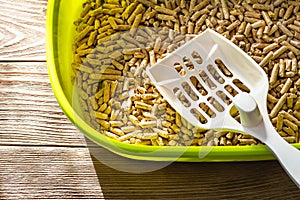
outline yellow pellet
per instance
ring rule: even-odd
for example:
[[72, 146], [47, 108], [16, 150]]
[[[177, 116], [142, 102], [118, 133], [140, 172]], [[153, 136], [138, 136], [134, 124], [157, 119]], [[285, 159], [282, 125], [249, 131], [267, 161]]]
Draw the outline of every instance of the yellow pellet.
[[158, 138], [158, 134], [156, 133], [137, 133], [135, 137], [139, 139], [145, 140], [156, 139]]
[[294, 98], [292, 96], [288, 96], [287, 99], [287, 106], [288, 108], [292, 108], [293, 106]]
[[141, 99], [146, 100], [156, 99], [158, 96], [158, 94], [142, 94], [141, 97]]
[[137, 5], [137, 4], [138, 3], [134, 2], [132, 3], [128, 6], [126, 8], [122, 14], [122, 18], [125, 20], [126, 19], [128, 19], [131, 14], [135, 9]]
[[98, 110], [100, 112], [104, 112], [107, 108], [107, 104], [105, 103], [103, 103]]
[[159, 136], [167, 139], [169, 138], [169, 134], [168, 131], [156, 128], [153, 128], [153, 130], [157, 133], [158, 133]]
[[137, 127], [133, 126], [124, 126], [126, 127], [121, 127], [121, 129], [124, 133], [128, 133], [133, 132], [137, 130]]
[[110, 95], [110, 82], [106, 81], [104, 81], [103, 86], [103, 100], [106, 104], [108, 102], [111, 96]]
[[92, 16], [96, 16], [103, 13], [103, 8], [101, 7], [98, 8], [89, 12], [89, 15]]
[[109, 121], [111, 127], [120, 127], [124, 125], [125, 124], [121, 121]]
[[176, 112], [175, 119], [175, 124], [179, 127], [181, 127], [181, 118], [180, 114]]
[[202, 1], [193, 8], [193, 11], [197, 11], [202, 9], [207, 6], [210, 2], [210, 0], [204, 0]]
[[270, 85], [274, 85], [276, 83], [279, 71], [279, 65], [280, 64], [276, 63], [273, 68], [271, 72], [270, 81]]
[[118, 116], [120, 112], [119, 110], [115, 110], [113, 109], [111, 113], [110, 120], [112, 120], [112, 121], [117, 119]]
[[179, 133], [180, 132], [180, 128], [175, 124], [172, 124], [170, 128], [176, 133]]
[[136, 136], [137, 133], [136, 132], [133, 132], [126, 134], [122, 136], [121, 136], [118, 138], [116, 139], [122, 142], [130, 139]]
[[134, 33], [133, 31], [137, 29], [139, 26], [142, 18], [142, 14], [138, 14], [138, 16], [137, 14], [132, 24], [131, 29], [130, 27], [131, 33], [135, 34]]
[[129, 25], [117, 25], [116, 30], [121, 31], [123, 31], [130, 30], [131, 26]]
[[118, 83], [118, 81], [112, 81], [110, 85], [111, 87], [110, 86], [110, 91], [111, 93], [110, 92], [111, 97], [115, 96], [116, 91]]
[[164, 146], [165, 144], [165, 143], [162, 137], [158, 137], [156, 140], [157, 144], [160, 146]]
[[109, 122], [105, 120], [98, 119], [96, 120], [101, 126], [101, 128], [105, 130], [109, 130], [110, 126], [110, 123]]
[[100, 112], [93, 112], [95, 113], [95, 117], [99, 119], [107, 120], [109, 118], [107, 114]]
[[92, 32], [91, 33], [89, 37], [87, 45], [88, 43], [88, 46], [92, 46], [95, 42], [96, 41], [97, 31], [96, 30]]
[[300, 119], [300, 111], [294, 110], [293, 114], [299, 121]]
[[128, 117], [132, 124], [136, 125], [137, 126], [138, 126], [140, 121], [139, 122], [138, 118], [133, 115], [131, 115]]
[[125, 135], [123, 131], [121, 129], [117, 128], [110, 127], [110, 132], [111, 132], [119, 136], [124, 136]]
[[150, 128], [157, 127], [157, 122], [155, 121], [143, 121], [138, 124], [138, 125], [143, 128]]
[[114, 133], [108, 131], [104, 131], [104, 135], [108, 137], [113, 139], [118, 140], [119, 136]]
[[260, 20], [256, 22], [252, 24], [251, 23], [252, 28], [258, 28], [264, 26], [265, 26], [265, 21], [261, 20]]
[[109, 16], [108, 21], [110, 25], [113, 29], [117, 29], [118, 24], [116, 22], [113, 17], [110, 17]]
[[139, 14], [143, 14], [143, 13], [145, 10], [144, 6], [141, 4], [140, 3], [132, 13], [130, 16], [127, 20], [128, 24], [129, 24], [131, 25], [134, 21], [137, 15]]

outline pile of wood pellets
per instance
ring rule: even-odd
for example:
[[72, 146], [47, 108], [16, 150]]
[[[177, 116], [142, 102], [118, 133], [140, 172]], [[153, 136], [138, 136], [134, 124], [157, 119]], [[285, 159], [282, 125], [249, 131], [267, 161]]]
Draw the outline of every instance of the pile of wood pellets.
[[202, 146], [261, 145], [260, 141], [249, 135], [225, 131], [204, 130], [193, 126], [176, 112], [161, 95], [147, 76], [145, 69], [172, 52], [198, 34], [209, 28], [226, 37], [248, 54], [261, 66], [268, 76], [270, 85], [267, 100], [269, 116], [278, 133], [289, 143], [299, 143], [300, 106], [300, 2], [296, 0], [162, 0], [87, 0], [83, 5], [79, 19], [74, 22], [77, 33], [74, 39], [73, 50], [74, 56], [72, 66], [74, 72], [73, 77], [74, 84], [79, 90], [79, 101], [86, 122], [106, 136], [125, 143], [159, 146], [185, 146], [189, 145]]

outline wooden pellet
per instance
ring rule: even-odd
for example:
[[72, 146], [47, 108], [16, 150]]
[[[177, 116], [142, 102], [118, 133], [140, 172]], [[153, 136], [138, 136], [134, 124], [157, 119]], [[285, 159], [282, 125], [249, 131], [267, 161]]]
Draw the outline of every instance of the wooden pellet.
[[279, 45], [277, 43], [274, 43], [270, 44], [267, 46], [263, 48], [263, 52], [261, 53], [266, 54], [275, 49], [278, 48]]
[[123, 131], [121, 129], [117, 128], [110, 127], [110, 132], [111, 132], [119, 136], [124, 136], [125, 135]]
[[282, 55], [286, 50], [287, 50], [289, 49], [285, 46], [283, 46], [281, 47], [275, 51], [273, 55], [273, 59], [275, 59]]
[[286, 35], [292, 37], [293, 35], [293, 33], [286, 27], [280, 22], [277, 22], [277, 25], [280, 30]]
[[[269, 115], [274, 126], [282, 137], [291, 142], [299, 142], [299, 134], [296, 130], [299, 126], [299, 111], [300, 107], [299, 92], [300, 83], [299, 79], [300, 27], [299, 3], [295, 1], [288, 1], [278, 0], [272, 1], [260, 0], [236, 1], [218, 0], [214, 1], [206, 0], [201, 1], [193, 0], [189, 1], [181, 0], [172, 1], [168, 0], [143, 0], [129, 1], [107, 0], [104, 4], [87, 2], [83, 8], [80, 19], [75, 22], [77, 34], [73, 47], [74, 59], [72, 66], [75, 76], [75, 82], [81, 90], [79, 94], [80, 102], [87, 122], [97, 128], [101, 128], [106, 136], [126, 143], [161, 146], [167, 145], [256, 145], [260, 142], [253, 138], [230, 132], [217, 132], [214, 137], [204, 140], [204, 135], [208, 132], [194, 127], [173, 110], [149, 80], [144, 70], [163, 58], [190, 39], [185, 34], [198, 34], [209, 28], [215, 30], [232, 41], [252, 57], [265, 71], [268, 75], [270, 85], [267, 97]], [[142, 137], [142, 133], [156, 133], [155, 137]], [[195, 83], [195, 87], [204, 95], [203, 87]], [[209, 99], [210, 104], [220, 109], [213, 99]], [[224, 75], [232, 78], [232, 73], [224, 71]], [[231, 100], [224, 96], [223, 101], [230, 104]], [[178, 96], [186, 105], [185, 98], [182, 94]], [[209, 111], [212, 117], [213, 113], [204, 106], [203, 109]], [[186, 92], [191, 93], [190, 89], [185, 86]], [[180, 70], [181, 75], [188, 72]], [[214, 86], [206, 80], [209, 87]], [[119, 34], [128, 30], [128, 34]], [[221, 69], [223, 64], [217, 64]], [[194, 99], [193, 93], [189, 96]]]
[[283, 105], [286, 101], [287, 97], [288, 94], [286, 93], [283, 95], [282, 95], [278, 102], [276, 104], [274, 108], [272, 109], [270, 114], [269, 114], [271, 118], [275, 117], [280, 110]]
[[296, 138], [294, 136], [290, 136], [288, 137], [283, 137], [283, 140], [284, 138], [287, 142], [292, 143], [296, 142]]
[[283, 114], [279, 113], [278, 117], [277, 118], [277, 126], [276, 124], [277, 131], [278, 131], [282, 130], [283, 126], [283, 121], [284, 117]]
[[253, 5], [254, 10], [255, 9], [262, 10], [266, 10], [267, 11], [271, 9], [271, 6], [266, 4], [262, 4], [256, 3], [254, 4]]
[[108, 137], [113, 139], [118, 140], [119, 136], [113, 133], [108, 131], [104, 131], [104, 133], [103, 131], [104, 135]]
[[262, 68], [263, 67], [270, 62], [274, 55], [272, 51], [271, 50], [259, 64]]
[[287, 41], [283, 41], [281, 44], [285, 46], [293, 52], [296, 56], [300, 55], [300, 50], [292, 45], [288, 42]]
[[229, 12], [227, 4], [227, 1], [225, 0], [221, 0], [221, 5], [223, 13], [224, 19], [229, 19], [229, 15], [230, 17]]
[[284, 119], [283, 122], [287, 127], [289, 127], [294, 131], [298, 131], [299, 127], [298, 129], [299, 126], [298, 126], [294, 123], [288, 120], [289, 119]]
[[290, 114], [284, 111], [283, 111], [281, 112], [280, 112], [284, 117], [285, 118], [292, 122], [298, 126], [300, 126], [300, 122], [297, 118]]
[[288, 92], [288, 91], [292, 85], [293, 81], [289, 78], [288, 78], [281, 90], [280, 93], [280, 94], [284, 94]]
[[107, 120], [109, 118], [107, 114], [99, 112], [94, 112], [96, 118], [104, 120]]
[[137, 15], [142, 14], [145, 10], [144, 6], [141, 4], [137, 5], [137, 6], [128, 18], [127, 21], [129, 24], [129, 25], [133, 25], [132, 24], [137, 16]]
[[157, 139], [158, 138], [158, 134], [156, 133], [137, 133], [136, 136], [136, 138], [140, 139], [145, 140]]
[[117, 138], [117, 140], [122, 142], [127, 140], [131, 140], [130, 139], [135, 137], [137, 133], [138, 132], [132, 132], [127, 134], [126, 134]]

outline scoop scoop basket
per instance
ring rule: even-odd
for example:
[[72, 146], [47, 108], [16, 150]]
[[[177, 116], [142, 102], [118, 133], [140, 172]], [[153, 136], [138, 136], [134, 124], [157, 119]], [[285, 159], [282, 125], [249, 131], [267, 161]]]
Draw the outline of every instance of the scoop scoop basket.
[[300, 151], [289, 144], [276, 132], [270, 120], [268, 115], [266, 102], [269, 85], [267, 76], [260, 66], [238, 47], [222, 36], [212, 30], [208, 29], [201, 34], [197, 36], [154, 65], [147, 69], [147, 74], [160, 92], [168, 102], [178, 113], [192, 124], [199, 127], [208, 129], [225, 130], [247, 133], [255, 137], [266, 144], [298, 187], [300, 186]]

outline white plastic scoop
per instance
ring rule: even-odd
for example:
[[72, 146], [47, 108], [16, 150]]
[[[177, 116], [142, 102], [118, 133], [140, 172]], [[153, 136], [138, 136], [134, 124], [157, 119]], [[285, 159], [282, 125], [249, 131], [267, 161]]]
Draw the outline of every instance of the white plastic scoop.
[[[267, 145], [279, 161], [296, 185], [300, 188], [300, 151], [289, 144], [276, 132], [269, 118], [267, 111], [266, 100], [268, 89], [268, 80], [265, 73], [258, 64], [254, 62], [251, 58], [238, 47], [222, 36], [212, 30], [208, 29], [201, 34], [197, 36], [154, 65], [147, 69], [147, 74], [160, 92], [168, 102], [178, 113], [192, 124], [201, 128], [223, 130], [228, 130], [247, 133], [255, 137]], [[238, 109], [241, 123], [233, 117]]]

